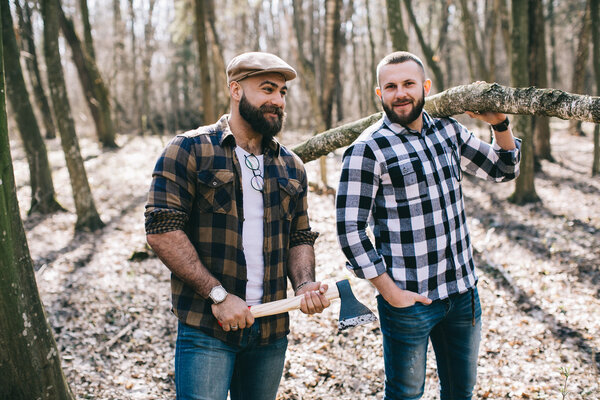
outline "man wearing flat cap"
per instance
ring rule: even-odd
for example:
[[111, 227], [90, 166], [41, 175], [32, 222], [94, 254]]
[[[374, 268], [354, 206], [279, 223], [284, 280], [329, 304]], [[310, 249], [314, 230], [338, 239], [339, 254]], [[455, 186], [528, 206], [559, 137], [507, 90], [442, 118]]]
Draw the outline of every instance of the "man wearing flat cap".
[[285, 299], [288, 277], [296, 295], [304, 295], [301, 310], [308, 314], [320, 312], [330, 304], [323, 294], [328, 287], [315, 281], [315, 262], [313, 245], [319, 233], [311, 231], [307, 211], [307, 177], [302, 161], [274, 139], [283, 126], [287, 82], [297, 77], [295, 70], [277, 56], [268, 53], [252, 52], [235, 56], [226, 67], [231, 101], [230, 114], [223, 115], [216, 123], [176, 136], [166, 147], [156, 163], [145, 213], [147, 241], [171, 272], [172, 308], [179, 321], [175, 360], [175, 378], [177, 399], [226, 399], [229, 391], [230, 399], [275, 399], [283, 369], [289, 329], [288, 313], [254, 319], [247, 306]]

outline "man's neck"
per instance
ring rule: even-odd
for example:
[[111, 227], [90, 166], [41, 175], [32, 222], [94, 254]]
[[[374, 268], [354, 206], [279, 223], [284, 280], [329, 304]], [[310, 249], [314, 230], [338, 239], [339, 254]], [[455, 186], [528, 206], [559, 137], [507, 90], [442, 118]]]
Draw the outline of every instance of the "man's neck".
[[229, 119], [229, 127], [236, 140], [236, 145], [253, 154], [258, 155], [263, 153], [262, 145], [262, 136], [253, 130], [249, 123], [238, 114], [231, 112]]

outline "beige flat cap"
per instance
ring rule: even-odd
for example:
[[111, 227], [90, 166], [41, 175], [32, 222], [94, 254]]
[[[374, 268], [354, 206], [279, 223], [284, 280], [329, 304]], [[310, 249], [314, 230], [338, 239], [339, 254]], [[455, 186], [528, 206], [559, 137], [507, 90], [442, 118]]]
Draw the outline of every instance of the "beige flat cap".
[[229, 63], [226, 69], [229, 84], [234, 81], [239, 81], [253, 75], [264, 73], [269, 73], [273, 72], [282, 74], [287, 82], [297, 77], [295, 70], [278, 56], [269, 53], [261, 52], [247, 52], [234, 57]]

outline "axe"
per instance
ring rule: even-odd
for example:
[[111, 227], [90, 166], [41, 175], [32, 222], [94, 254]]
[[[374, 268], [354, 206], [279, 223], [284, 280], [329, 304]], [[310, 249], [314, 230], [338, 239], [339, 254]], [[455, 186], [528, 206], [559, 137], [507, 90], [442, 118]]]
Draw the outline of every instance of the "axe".
[[[352, 291], [348, 280], [337, 281], [335, 285], [330, 284], [328, 289], [324, 296], [330, 300], [340, 298], [341, 302], [338, 329], [341, 331], [350, 327], [361, 325], [376, 321], [377, 317], [365, 306], [357, 300]], [[301, 295], [289, 298], [249, 307], [251, 312], [255, 318], [283, 313], [296, 309], [300, 309], [301, 300], [305, 295]]]

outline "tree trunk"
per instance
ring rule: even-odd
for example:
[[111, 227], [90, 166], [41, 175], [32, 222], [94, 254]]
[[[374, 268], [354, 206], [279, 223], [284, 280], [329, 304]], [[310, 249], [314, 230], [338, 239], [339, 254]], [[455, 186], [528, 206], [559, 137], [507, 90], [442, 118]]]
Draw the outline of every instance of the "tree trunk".
[[88, 7], [87, 0], [79, 0], [80, 12], [81, 12], [83, 27], [84, 36], [85, 50], [92, 60], [96, 61], [96, 59], [91, 30], [92, 32], [91, 25], [89, 19], [89, 11]]
[[550, 58], [551, 60], [551, 86], [556, 88], [559, 84], [560, 80], [560, 76], [558, 70], [558, 66], [556, 56], [556, 51], [555, 23], [554, 4], [554, 0], [547, 0], [548, 13], [547, 17], [548, 19], [549, 27], [550, 48], [551, 54]]
[[208, 37], [206, 27], [206, 4], [204, 0], [195, 0], [195, 17], [196, 36], [198, 48], [200, 72], [201, 76], [203, 115], [204, 124], [210, 124], [215, 122], [217, 118], [214, 107], [213, 100], [214, 93], [212, 89], [209, 65], [208, 42]]
[[130, 73], [131, 79], [131, 87], [133, 102], [133, 114], [137, 125], [138, 135], [144, 135], [144, 130], [142, 118], [142, 110], [140, 106], [139, 91], [139, 83], [138, 76], [139, 72], [138, 65], [138, 51], [135, 30], [135, 11], [133, 3], [134, 0], [129, 0], [128, 5], [129, 11], [129, 15], [131, 22], [130, 38], [131, 40], [131, 69]]
[[77, 215], [76, 230], [95, 230], [104, 226], [97, 212], [89, 185], [75, 130], [75, 126], [71, 113], [60, 57], [58, 42], [58, 36], [60, 12], [60, 4], [58, 0], [47, 0], [42, 3], [42, 15], [44, 22], [44, 50], [51, 96], [54, 108], [55, 116], [60, 133], [62, 149], [65, 155], [66, 163], [70, 178]]
[[[35, 280], [33, 264], [30, 255], [20, 215], [12, 165], [8, 135], [3, 66], [3, 46], [0, 44], [0, 182], [0, 229], [3, 233], [0, 236], [0, 313], [1, 328], [0, 336], [0, 398], [15, 400], [46, 399], [69, 400], [74, 399], [61, 368], [60, 356], [44, 311]], [[4, 15], [9, 1], [4, 0], [0, 9], [0, 26], [4, 27]], [[2, 34], [5, 29], [0, 29], [0, 43], [3, 43]]]
[[94, 60], [83, 46], [75, 31], [73, 23], [70, 19], [68, 19], [59, 4], [60, 23], [61, 29], [72, 51], [73, 60], [78, 72], [78, 76], [82, 87], [87, 104], [95, 124], [98, 139], [104, 148], [116, 148], [118, 147], [115, 141], [115, 132], [112, 120], [109, 91], [103, 80]]
[[226, 90], [227, 86], [225, 71], [226, 67], [222, 53], [223, 48], [221, 42], [217, 29], [217, 19], [215, 11], [214, 0], [206, 1], [208, 21], [210, 25], [210, 31], [212, 39], [212, 52], [214, 63], [214, 79], [217, 94], [216, 97], [217, 102], [216, 106], [217, 109], [215, 117], [223, 114], [227, 112], [229, 105], [229, 92]]
[[404, 28], [400, 0], [386, 0], [386, 4], [388, 20], [388, 28], [392, 41], [393, 51], [409, 51], [408, 42], [408, 37]]
[[415, 31], [427, 64], [434, 75], [435, 82], [434, 83], [438, 91], [444, 91], [444, 77], [441, 69], [438, 63], [434, 58], [434, 52], [424, 38], [415, 15], [412, 8], [412, 4], [411, 0], [403, 0], [412, 24]]
[[114, 127], [117, 132], [121, 132], [121, 120], [125, 116], [121, 111], [122, 105], [117, 104], [121, 102], [121, 93], [123, 86], [121, 71], [126, 68], [126, 63], [124, 58], [125, 50], [124, 40], [125, 36], [125, 28], [123, 22], [121, 10], [121, 0], [113, 0], [113, 47], [112, 68], [110, 82], [110, 89], [112, 96], [113, 103], [115, 103], [113, 120], [114, 122]]
[[[507, 87], [496, 84], [480, 83], [454, 87], [443, 92], [426, 98], [424, 109], [433, 117], [446, 117], [463, 113], [468, 110], [483, 112], [487, 111], [500, 112], [515, 115], [510, 119], [513, 126], [518, 118], [525, 118], [518, 115], [538, 115], [600, 123], [600, 97], [594, 97], [569, 93], [555, 89], [517, 88]], [[379, 112], [367, 117], [318, 134], [291, 149], [305, 162], [309, 162], [338, 148], [347, 146], [353, 142], [363, 130], [380, 119], [383, 113]]]
[[448, 88], [452, 83], [453, 73], [451, 51], [448, 41], [450, 21], [450, 7], [453, 0], [447, 0], [442, 3], [441, 19], [439, 24], [441, 27], [437, 47], [438, 58], [444, 60], [446, 69], [445, 71], [446, 79], [443, 86]]
[[497, 51], [496, 48], [496, 44], [498, 28], [498, 20], [500, 16], [499, 6], [499, 2], [496, 0], [492, 0], [491, 3], [486, 2], [487, 7], [488, 6], [492, 8], [488, 14], [488, 22], [489, 44], [488, 52], [489, 74], [487, 78], [488, 82], [494, 82], [497, 80], [496, 75], [496, 55]]
[[507, 4], [507, 0], [496, 0], [498, 4], [499, 13], [500, 19], [500, 27], [503, 39], [507, 60], [508, 62], [511, 58], [512, 51], [511, 49], [512, 45], [511, 41], [510, 22], [510, 15]]
[[470, 75], [472, 81], [484, 79], [488, 79], [489, 73], [486, 66], [483, 52], [478, 44], [474, 27], [475, 27], [472, 16], [468, 8], [467, 0], [460, 0], [463, 31], [465, 43], [466, 58], [467, 58]]
[[22, 42], [22, 49], [27, 55], [25, 58], [25, 64], [27, 68], [29, 77], [34, 93], [34, 97], [42, 117], [44, 125], [46, 138], [51, 139], [56, 138], [56, 127], [53, 120], [52, 113], [42, 82], [34, 39], [34, 35], [31, 20], [31, 8], [26, 0], [22, 8], [19, 1], [14, 1], [19, 21], [19, 25]]
[[[512, 85], [516, 87], [524, 87], [530, 84], [529, 70], [528, 66], [530, 46], [529, 41], [529, 3], [536, 0], [523, 1], [519, 0], [512, 0], [512, 32], [511, 77]], [[540, 200], [535, 190], [534, 177], [534, 147], [531, 117], [517, 116], [514, 119], [513, 130], [514, 134], [522, 139], [520, 174], [515, 183], [515, 190], [509, 200], [517, 204], [523, 204]]]
[[159, 135], [158, 129], [154, 121], [150, 104], [152, 58], [155, 47], [153, 43], [154, 32], [154, 28], [152, 24], [152, 18], [156, 0], [149, 0], [148, 16], [144, 26], [144, 55], [142, 61], [142, 73], [143, 77], [142, 86], [142, 110], [141, 114], [142, 122], [142, 130], [144, 133], [149, 127], [153, 135]]
[[[323, 81], [323, 90], [321, 108], [325, 129], [330, 129], [332, 126], [332, 121], [334, 94], [336, 78], [339, 74], [340, 42], [340, 35], [341, 13], [342, 0], [326, 0], [326, 7], [325, 35], [325, 51], [323, 55], [323, 59], [325, 64], [325, 77]], [[320, 163], [321, 181], [326, 189], [328, 186], [328, 179], [326, 158], [322, 156]]]
[[[545, 22], [543, 8], [543, 4], [538, 1], [531, 3], [530, 14], [530, 32], [529, 30], [531, 48], [529, 65], [530, 71], [531, 85], [540, 88], [548, 88], [545, 34]], [[536, 163], [537, 165], [541, 159], [552, 161], [550, 137], [550, 132], [549, 117], [537, 116], [533, 118], [533, 132]]]
[[368, 97], [370, 100], [369, 104], [371, 104], [373, 110], [379, 109], [379, 104], [378, 99], [375, 93], [375, 89], [378, 85], [376, 70], [377, 61], [376, 58], [376, 46], [372, 30], [371, 17], [370, 9], [369, 0], [365, 0], [366, 16], [368, 38], [369, 42], [370, 64], [369, 68], [370, 74], [370, 84], [368, 90]]
[[54, 188], [46, 149], [29, 97], [19, 60], [19, 51], [16, 40], [10, 10], [9, 0], [0, 0], [2, 11], [3, 47], [4, 47], [7, 88], [7, 95], [16, 115], [16, 120], [25, 150], [30, 172], [31, 202], [29, 214], [36, 212], [47, 214], [63, 209], [56, 200]]
[[[591, 10], [591, 20], [596, 22], [591, 25], [592, 30], [593, 52], [592, 57], [594, 74], [596, 83], [596, 93], [600, 96], [600, 26], [597, 22], [600, 21], [600, 0], [591, 0], [590, 8]], [[594, 131], [594, 144], [592, 170], [592, 176], [596, 176], [600, 174], [600, 125], [596, 124]]]
[[[586, 2], [582, 25], [579, 37], [579, 42], [575, 59], [571, 92], [578, 93], [584, 93], [586, 67], [589, 57], [589, 51], [591, 36], [590, 0], [587, 0]], [[573, 135], [585, 135], [581, 129], [581, 122], [571, 120], [569, 126], [569, 133]], [[599, 23], [597, 20], [595, 23]]]

